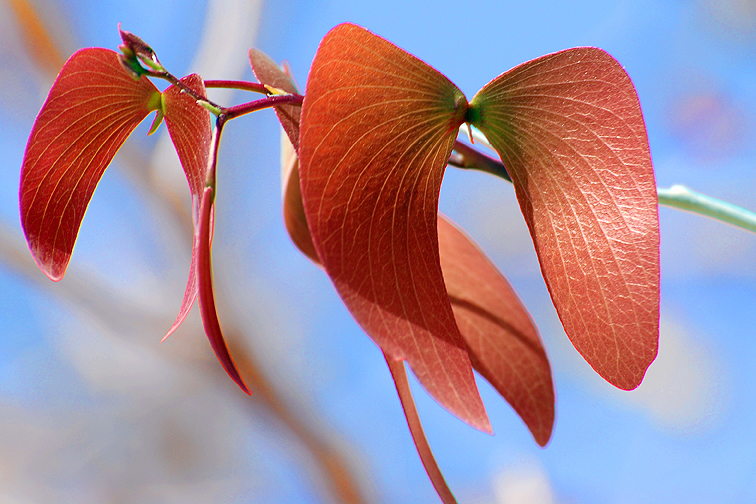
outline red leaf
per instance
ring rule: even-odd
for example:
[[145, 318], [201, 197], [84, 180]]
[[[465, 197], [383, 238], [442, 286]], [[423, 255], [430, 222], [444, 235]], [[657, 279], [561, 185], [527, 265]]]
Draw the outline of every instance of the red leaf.
[[437, 231], [437, 201], [444, 168], [467, 108], [465, 97], [450, 81], [426, 64], [383, 39], [355, 25], [338, 25], [323, 39], [313, 62], [302, 111], [300, 176], [304, 207], [315, 248], [334, 285], [356, 320], [392, 360], [406, 359], [421, 383], [439, 403], [472, 426], [490, 433], [490, 426], [476, 386], [466, 348], [455, 322], [443, 279], [439, 259]]
[[117, 53], [106, 49], [91, 48], [78, 51], [67, 61], [57, 78], [35, 122], [27, 144], [21, 175], [20, 190], [21, 220], [31, 252], [40, 268], [54, 281], [60, 280], [65, 273], [85, 210], [103, 173], [124, 141], [149, 112], [159, 107], [159, 92], [147, 78], [136, 80], [121, 64]]
[[[317, 254], [314, 248], [305, 217], [301, 196], [299, 170], [299, 159], [296, 154], [299, 148], [301, 105], [274, 107], [278, 118], [290, 142], [289, 148], [291, 152], [284, 153], [285, 147], [282, 147], [282, 163], [283, 211], [284, 221], [291, 239], [300, 250], [315, 263], [320, 264]], [[299, 92], [292, 78], [270, 58], [263, 52], [252, 47], [249, 51], [250, 63], [257, 79], [261, 83], [292, 93]]]
[[[444, 216], [438, 215], [438, 225], [440, 261], [446, 286], [458, 328], [467, 345], [472, 365], [512, 406], [529, 428], [538, 443], [544, 446], [550, 438], [554, 419], [554, 394], [549, 363], [536, 330], [528, 314], [506, 280], [467, 236], [457, 229]], [[298, 159], [292, 150], [289, 160], [290, 170], [287, 176], [284, 210], [288, 233], [297, 247], [317, 265], [321, 265], [314, 248], [307, 224], [299, 190]], [[417, 432], [410, 415], [417, 414], [405, 411], [414, 437], [423, 436], [421, 426]], [[425, 460], [422, 446], [417, 446], [425, 465], [433, 463]], [[408, 399], [402, 397], [402, 404], [411, 400], [411, 394]], [[389, 367], [393, 369], [393, 363], [389, 360]]]
[[531, 319], [507, 281], [470, 239], [440, 215], [438, 222], [440, 259], [446, 285], [458, 327], [467, 344], [472, 365], [510, 404], [526, 424], [539, 444], [543, 447], [550, 438], [554, 420], [554, 393], [549, 363], [536, 329]]
[[[199, 212], [208, 166], [208, 161], [212, 135], [212, 124], [209, 112], [197, 104], [196, 100], [176, 86], [171, 86], [163, 93], [163, 105], [166, 124], [187, 178], [192, 196], [192, 212], [194, 227], [192, 254], [189, 276], [182, 303], [178, 316], [163, 340], [173, 333], [183, 321], [190, 311], [198, 292], [197, 279], [197, 252], [200, 245], [199, 224]], [[206, 96], [204, 83], [200, 76], [194, 74], [181, 79], [181, 82], [202, 96]], [[209, 232], [212, 240], [212, 225]]]
[[214, 190], [211, 186], [204, 189], [201, 204], [199, 224], [199, 246], [197, 250], [197, 273], [201, 315], [206, 334], [213, 349], [218, 359], [228, 374], [246, 394], [252, 394], [242, 379], [225, 343], [217, 314], [214, 298], [212, 275], [211, 244], [212, 222]]
[[322, 265], [314, 246], [307, 222], [301, 195], [299, 167], [299, 159], [294, 150], [290, 143], [282, 148], [282, 159], [283, 215], [286, 228], [291, 239], [300, 251], [317, 265]]
[[[294, 94], [298, 94], [299, 92], [291, 77], [267, 55], [258, 49], [253, 48], [249, 50], [249, 58], [254, 74], [260, 83]], [[301, 109], [301, 105], [286, 105], [274, 107], [276, 113], [282, 126], [295, 150], [299, 151], [299, 136]]]
[[659, 309], [659, 235], [655, 183], [644, 122], [634, 86], [621, 66], [604, 51], [594, 48], [576, 48], [538, 58], [504, 73], [485, 86], [471, 102], [469, 120], [483, 132], [500, 155], [513, 180], [522, 211], [529, 227], [547, 284], [565, 330], [577, 349], [601, 376], [621, 389], [636, 388], [657, 352]]

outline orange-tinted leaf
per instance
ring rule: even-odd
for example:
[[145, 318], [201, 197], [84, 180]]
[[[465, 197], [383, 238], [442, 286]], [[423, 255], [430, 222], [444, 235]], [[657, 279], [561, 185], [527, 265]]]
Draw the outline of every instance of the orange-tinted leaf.
[[282, 160], [283, 215], [286, 228], [291, 239], [300, 251], [317, 265], [322, 266], [314, 246], [305, 215], [300, 186], [299, 159], [290, 142], [282, 137]]
[[470, 239], [440, 215], [438, 222], [440, 259], [446, 285], [458, 327], [467, 344], [473, 366], [510, 404], [526, 424], [539, 444], [543, 447], [550, 438], [554, 420], [554, 393], [549, 362], [533, 322], [507, 281]]
[[96, 186], [106, 168], [127, 137], [149, 112], [159, 107], [159, 92], [147, 78], [136, 80], [121, 64], [117, 53], [106, 49], [91, 48], [78, 51], [66, 63], [57, 78], [36, 120], [27, 144], [21, 176], [20, 189], [21, 221], [32, 253], [37, 263], [47, 276], [56, 281], [62, 278], [67, 267], [83, 216]]
[[469, 120], [484, 133], [500, 155], [513, 180], [522, 211], [527, 221], [551, 296], [566, 331], [577, 349], [603, 378], [618, 387], [630, 390], [638, 385], [657, 352], [659, 309], [659, 234], [655, 182], [643, 117], [634, 87], [622, 67], [604, 51], [594, 48], [576, 48], [538, 58], [504, 73], [485, 86], [471, 102]]
[[[467, 345], [472, 365], [512, 406], [528, 427], [539, 444], [544, 446], [550, 437], [554, 419], [554, 394], [549, 363], [537, 332], [527, 312], [506, 280], [467, 236], [457, 229], [444, 216], [438, 215], [439, 248], [441, 267], [458, 328]], [[290, 146], [285, 177], [284, 213], [289, 234], [296, 246], [317, 265], [321, 265], [315, 251], [306, 221], [299, 186], [298, 160]], [[423, 436], [422, 428], [413, 424], [412, 412], [405, 410], [414, 437]], [[415, 441], [426, 466], [436, 463], [426, 460], [422, 445], [427, 441]], [[412, 398], [404, 398], [397, 382], [397, 387], [403, 404]], [[389, 361], [389, 366], [394, 372], [396, 364]]]
[[[258, 49], [253, 48], [249, 50], [249, 58], [254, 74], [260, 83], [294, 94], [299, 92], [291, 77], [267, 55]], [[301, 109], [301, 105], [286, 105], [274, 107], [280, 122], [290, 141], [297, 151], [299, 150], [299, 136]]]
[[240, 387], [244, 392], [251, 395], [251, 393], [241, 377], [224, 340], [217, 314], [214, 297], [212, 274], [211, 247], [211, 237], [212, 231], [214, 188], [208, 187], [203, 190], [200, 208], [199, 229], [199, 244], [197, 250], [197, 274], [201, 316], [206, 334], [213, 349], [218, 359], [228, 374]]
[[421, 383], [436, 400], [461, 419], [483, 431], [491, 429], [476, 387], [466, 347], [458, 331], [444, 283], [439, 260], [437, 229], [437, 201], [444, 168], [468, 105], [463, 95], [450, 81], [426, 64], [383, 39], [359, 27], [346, 24], [335, 27], [321, 42], [311, 69], [302, 111], [300, 146], [300, 169], [302, 198], [315, 249], [335, 287], [357, 321], [392, 360], [406, 359]]
[[[196, 298], [198, 290], [197, 281], [197, 252], [200, 245], [199, 224], [199, 210], [206, 177], [212, 134], [212, 124], [209, 112], [197, 104], [195, 99], [175, 86], [170, 86], [163, 94], [163, 110], [167, 127], [188, 180], [192, 198], [192, 213], [194, 225], [192, 256], [188, 281], [179, 314], [164, 339], [174, 332], [187, 316]], [[200, 76], [194, 74], [180, 79], [183, 83], [200, 95], [205, 97], [205, 89], [203, 81]], [[212, 239], [212, 225], [209, 231]]]
[[[288, 138], [288, 145], [282, 142], [282, 167], [283, 211], [284, 221], [290, 236], [295, 245], [310, 259], [319, 264], [319, 260], [315, 251], [307, 224], [302, 203], [299, 176], [299, 160], [298, 156], [301, 112], [301, 105], [274, 106], [278, 118]], [[250, 64], [259, 82], [291, 93], [299, 92], [292, 78], [268, 56], [260, 50], [253, 48], [249, 50]]]

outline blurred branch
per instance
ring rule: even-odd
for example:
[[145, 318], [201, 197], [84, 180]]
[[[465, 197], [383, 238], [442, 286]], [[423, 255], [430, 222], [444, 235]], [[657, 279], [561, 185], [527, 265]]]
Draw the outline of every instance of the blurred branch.
[[[314, 428], [310, 415], [302, 414], [302, 411], [294, 411], [291, 406], [275, 388], [261, 371], [259, 363], [253, 361], [252, 353], [244, 350], [242, 345], [234, 345], [233, 341], [241, 341], [240, 336], [231, 328], [225, 330], [228, 336], [230, 350], [240, 371], [252, 393], [252, 399], [260, 403], [300, 441], [310, 454], [316, 465], [318, 476], [324, 475], [329, 484], [331, 492], [336, 502], [347, 504], [361, 504], [369, 502], [362, 493], [361, 487], [348, 459], [337, 445], [337, 440]], [[301, 419], [310, 418], [306, 422]], [[314, 477], [315, 482], [320, 478]]]
[[7, 0], [15, 14], [28, 52], [36, 66], [45, 72], [47, 76], [53, 78], [58, 74], [66, 59], [41, 19], [33, 5], [26, 0]]
[[[165, 317], [160, 313], [147, 311], [145, 306], [136, 304], [117, 290], [111, 288], [94, 276], [84, 272], [74, 265], [69, 266], [65, 281], [54, 283], [43, 275], [32, 259], [27, 247], [23, 240], [9, 229], [4, 223], [0, 223], [0, 262], [27, 281], [48, 292], [60, 299], [92, 314], [106, 326], [118, 332], [125, 326], [132, 327], [137, 326], [153, 328], [164, 323]], [[135, 317], [134, 313], [139, 313], [140, 317]]]

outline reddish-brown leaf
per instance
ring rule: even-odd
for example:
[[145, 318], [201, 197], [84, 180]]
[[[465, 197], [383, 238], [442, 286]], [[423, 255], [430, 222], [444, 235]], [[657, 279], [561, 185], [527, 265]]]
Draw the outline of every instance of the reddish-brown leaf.
[[[298, 156], [301, 112], [301, 105], [275, 106], [276, 114], [289, 141], [289, 145], [282, 145], [282, 164], [283, 214], [285, 224], [292, 240], [299, 249], [308, 257], [316, 263], [320, 263], [313, 245], [303, 209], [300, 186], [299, 169], [299, 160]], [[299, 92], [291, 76], [262, 51], [252, 48], [249, 52], [249, 59], [255, 75], [260, 83], [277, 88], [290, 93], [295, 93]]]
[[440, 259], [446, 285], [458, 327], [467, 344], [473, 366], [509, 403], [523, 420], [539, 444], [543, 447], [550, 438], [554, 420], [554, 393], [549, 362], [532, 320], [507, 281], [471, 240], [443, 216], [438, 217]]
[[474, 427], [488, 432], [491, 428], [475, 384], [465, 344], [456, 325], [440, 267], [437, 232], [437, 206], [439, 190], [446, 162], [468, 106], [463, 95], [451, 82], [428, 65], [381, 38], [357, 26], [346, 24], [335, 27], [322, 41], [312, 65], [302, 112], [300, 147], [300, 170], [303, 204], [316, 251], [334, 285], [356, 320], [392, 360], [406, 359], [423, 386], [444, 407]]
[[219, 361], [228, 374], [246, 394], [252, 394], [242, 379], [225, 343], [215, 305], [212, 275], [211, 246], [211, 241], [214, 199], [214, 190], [211, 186], [203, 189], [199, 219], [199, 244], [197, 250], [197, 274], [201, 316], [206, 334], [213, 349]]
[[300, 186], [299, 159], [292, 145], [282, 138], [282, 162], [283, 215], [286, 228], [291, 239], [300, 251], [317, 265], [321, 266], [321, 262], [314, 247], [304, 211]]
[[[197, 104], [196, 100], [176, 86], [171, 86], [163, 93], [163, 110], [167, 127], [188, 180], [192, 199], [192, 213], [194, 225], [192, 256], [188, 281], [179, 314], [164, 339], [174, 332], [187, 316], [198, 294], [197, 277], [197, 255], [200, 244], [199, 225], [199, 217], [200, 205], [206, 178], [212, 134], [212, 124], [209, 112]], [[194, 74], [181, 79], [182, 82], [201, 96], [205, 96], [205, 86], [200, 76]], [[212, 225], [209, 230], [212, 240]]]
[[489, 138], [512, 177], [520, 205], [528, 225], [551, 296], [566, 331], [576, 348], [602, 377], [619, 388], [632, 389], [638, 385], [657, 352], [659, 309], [659, 234], [655, 182], [643, 117], [634, 87], [622, 67], [604, 51], [594, 48], [576, 48], [538, 58], [504, 73], [485, 86], [471, 102], [469, 120]]
[[[249, 58], [254, 74], [260, 83], [294, 94], [298, 94], [299, 92], [295, 84], [290, 76], [266, 54], [255, 48], [249, 49]], [[274, 107], [276, 113], [282, 126], [295, 150], [299, 151], [299, 136], [301, 109], [301, 105], [285, 105]]]
[[[529, 428], [537, 442], [543, 446], [550, 439], [554, 418], [554, 394], [549, 363], [535, 328], [527, 312], [505, 279], [471, 240], [440, 214], [438, 220], [439, 248], [441, 267], [458, 328], [467, 345], [472, 365], [510, 404]], [[289, 169], [285, 174], [284, 212], [288, 231], [295, 245], [317, 265], [322, 265], [315, 252], [307, 225], [299, 189], [298, 159], [291, 148], [287, 162]], [[414, 437], [423, 436], [421, 426], [417, 433], [410, 416], [415, 414], [408, 411], [404, 408]], [[423, 444], [427, 441], [415, 441], [426, 466], [436, 462], [426, 461]], [[397, 365], [389, 361], [389, 367], [394, 371]], [[402, 398], [403, 404], [412, 398]]]
[[127, 137], [149, 112], [158, 108], [160, 93], [146, 77], [136, 80], [121, 64], [117, 53], [106, 49], [91, 48], [78, 51], [67, 61], [57, 78], [35, 122], [27, 144], [21, 175], [20, 188], [21, 221], [31, 251], [37, 263], [47, 276], [56, 282], [62, 278], [67, 267], [83, 216], [96, 186], [106, 168]]

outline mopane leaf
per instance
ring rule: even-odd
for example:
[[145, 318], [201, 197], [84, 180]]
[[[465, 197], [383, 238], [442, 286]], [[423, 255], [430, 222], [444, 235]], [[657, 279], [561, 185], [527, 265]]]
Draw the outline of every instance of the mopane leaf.
[[467, 344], [473, 366], [510, 404], [526, 424], [539, 444], [543, 447], [550, 438], [554, 420], [554, 393], [549, 362], [533, 322], [507, 281], [471, 240], [444, 217], [440, 216], [438, 222], [440, 257], [444, 278], [458, 327]]
[[[200, 204], [205, 183], [212, 133], [212, 124], [209, 112], [197, 104], [196, 100], [176, 86], [171, 86], [163, 93], [163, 110], [167, 127], [188, 180], [192, 199], [192, 214], [194, 226], [192, 256], [188, 281], [179, 314], [164, 339], [174, 332], [189, 313], [198, 293], [197, 278], [197, 255], [200, 244], [199, 221]], [[204, 83], [199, 75], [194, 74], [181, 79], [182, 82], [201, 96], [206, 96]], [[212, 225], [208, 230], [212, 238]]]
[[281, 160], [282, 164], [282, 184], [283, 214], [285, 226], [292, 241], [302, 253], [320, 267], [321, 262], [314, 247], [304, 211], [300, 186], [299, 159], [291, 143], [282, 136]]
[[384, 354], [398, 393], [407, 422], [419, 455], [434, 488], [444, 504], [458, 504], [442, 474], [433, 454], [422, 427], [409, 384], [404, 362], [400, 360], [393, 360]]
[[499, 154], [513, 180], [520, 205], [530, 230], [545, 280], [565, 330], [580, 354], [609, 382], [622, 389], [636, 388], [657, 352], [659, 309], [659, 234], [655, 183], [644, 122], [635, 89], [622, 67], [604, 51], [594, 48], [576, 48], [538, 58], [504, 73], [485, 86], [471, 102], [469, 120], [484, 133]]
[[477, 429], [491, 431], [474, 379], [466, 347], [457, 328], [440, 268], [437, 232], [437, 206], [439, 190], [446, 162], [468, 106], [463, 95], [451, 82], [428, 65], [381, 38], [357, 26], [345, 24], [332, 29], [322, 41], [312, 64], [302, 111], [300, 146], [300, 172], [303, 203], [315, 249], [334, 285], [356, 320], [392, 360], [406, 359], [425, 389], [447, 409]]
[[[550, 437], [554, 419], [554, 394], [549, 363], [535, 328], [528, 314], [506, 280], [471, 240], [443, 216], [438, 215], [438, 225], [440, 261], [446, 286], [459, 330], [467, 345], [473, 367], [510, 403], [529, 428], [537, 442], [544, 446]], [[314, 250], [299, 192], [298, 160], [289, 143], [288, 156], [285, 148], [281, 150], [289, 169], [285, 178], [284, 214], [291, 217], [292, 225], [287, 218], [287, 229], [295, 245], [317, 265], [322, 265]], [[434, 463], [427, 460], [426, 445], [419, 422], [414, 419], [415, 412], [405, 411], [424, 464]], [[389, 367], [394, 371], [398, 366], [389, 359]], [[402, 403], [407, 410], [407, 397], [402, 397]], [[404, 393], [396, 383], [400, 396]], [[288, 191], [296, 187], [296, 193]]]
[[[320, 263], [313, 245], [303, 209], [300, 186], [298, 149], [299, 145], [301, 105], [287, 106], [275, 106], [276, 113], [288, 140], [282, 139], [282, 186], [284, 203], [283, 207], [284, 221], [291, 239], [304, 254], [316, 263]], [[263, 52], [253, 48], [248, 51], [252, 68], [259, 82], [292, 93], [299, 92], [290, 75]]]
[[215, 305], [212, 275], [211, 247], [212, 243], [211, 239], [213, 224], [214, 190], [211, 186], [203, 190], [200, 206], [200, 212], [198, 228], [198, 234], [199, 238], [196, 252], [197, 262], [197, 278], [200, 310], [204, 328], [216, 356], [228, 374], [246, 394], [252, 395], [241, 377], [224, 340]]
[[[299, 92], [291, 77], [277, 64], [273, 60], [260, 50], [253, 48], [249, 50], [249, 58], [254, 74], [260, 83], [294, 94], [300, 93]], [[299, 151], [299, 136], [301, 109], [301, 105], [283, 105], [274, 107], [279, 120], [295, 150]]]
[[20, 181], [20, 196], [21, 220], [31, 252], [40, 268], [54, 281], [60, 280], [65, 273], [85, 210], [103, 173], [124, 141], [149, 112], [160, 107], [160, 93], [147, 78], [134, 79], [133, 75], [121, 65], [118, 54], [107, 49], [89, 48], [77, 52], [67, 61], [57, 78], [35, 122], [26, 147]]

